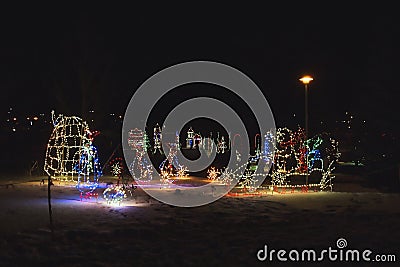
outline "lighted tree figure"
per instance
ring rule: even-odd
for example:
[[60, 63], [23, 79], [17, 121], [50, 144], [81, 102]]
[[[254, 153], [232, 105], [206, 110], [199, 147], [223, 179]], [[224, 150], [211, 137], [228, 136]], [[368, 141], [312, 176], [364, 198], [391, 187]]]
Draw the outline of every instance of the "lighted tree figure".
[[143, 151], [146, 153], [151, 151], [151, 147], [150, 140], [145, 130], [143, 133]]

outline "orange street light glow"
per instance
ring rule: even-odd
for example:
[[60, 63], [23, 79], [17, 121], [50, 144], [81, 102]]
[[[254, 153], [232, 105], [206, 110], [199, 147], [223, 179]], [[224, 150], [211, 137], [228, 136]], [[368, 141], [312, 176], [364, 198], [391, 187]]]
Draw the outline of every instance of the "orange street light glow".
[[300, 79], [299, 80], [304, 84], [308, 84], [314, 79], [310, 76], [305, 76]]

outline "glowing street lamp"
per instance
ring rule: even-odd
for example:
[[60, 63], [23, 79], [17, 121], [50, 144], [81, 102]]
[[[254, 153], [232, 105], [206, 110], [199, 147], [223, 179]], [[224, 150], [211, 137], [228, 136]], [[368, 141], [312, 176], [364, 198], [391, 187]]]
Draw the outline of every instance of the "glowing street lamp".
[[[308, 86], [311, 81], [313, 81], [313, 79], [311, 76], [307, 75], [299, 79], [304, 85], [305, 87], [305, 140], [307, 140], [308, 136]], [[307, 155], [306, 156], [306, 162], [307, 166], [306, 173], [306, 185], [308, 185], [309, 172], [308, 171], [308, 151], [306, 151]]]
[[312, 81], [313, 81], [313, 78], [310, 76], [305, 76], [299, 79], [302, 83], [307, 85], [308, 84]]

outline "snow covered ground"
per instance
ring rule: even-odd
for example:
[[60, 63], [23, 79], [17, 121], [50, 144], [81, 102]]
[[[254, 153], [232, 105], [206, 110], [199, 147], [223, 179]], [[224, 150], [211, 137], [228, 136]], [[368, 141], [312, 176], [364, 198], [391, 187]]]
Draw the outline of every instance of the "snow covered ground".
[[[397, 263], [400, 259], [399, 245], [400, 235], [400, 195], [379, 192], [375, 190], [361, 187], [358, 183], [338, 184], [333, 192], [315, 192], [305, 193], [269, 194], [261, 196], [224, 197], [211, 204], [194, 208], [178, 208], [158, 202], [139, 189], [135, 190], [135, 198], [129, 198], [120, 206], [109, 205], [101, 198], [80, 200], [79, 195], [73, 186], [56, 183], [52, 188], [52, 206], [54, 225], [54, 235], [50, 233], [47, 199], [47, 185], [40, 185], [38, 181], [30, 181], [11, 178], [3, 179], [0, 188], [0, 266], [268, 266], [275, 266], [278, 262], [259, 262], [255, 254], [266, 244], [271, 248], [298, 249], [335, 247], [337, 238], [345, 238], [351, 248], [370, 249], [377, 253], [397, 254]], [[342, 262], [324, 262], [321, 266], [342, 266]], [[285, 262], [278, 266], [292, 266], [293, 262]], [[397, 266], [386, 262], [384, 266]], [[378, 263], [369, 265], [382, 266]]]

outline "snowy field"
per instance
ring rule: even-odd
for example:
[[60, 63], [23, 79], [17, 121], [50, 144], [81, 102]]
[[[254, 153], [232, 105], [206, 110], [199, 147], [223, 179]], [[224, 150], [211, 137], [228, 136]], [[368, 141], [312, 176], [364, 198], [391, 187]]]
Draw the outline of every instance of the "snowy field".
[[[226, 196], [209, 205], [193, 208], [180, 208], [166, 205], [153, 199], [138, 188], [135, 192], [135, 198], [129, 198], [119, 206], [109, 206], [100, 195], [99, 199], [86, 199], [80, 201], [79, 195], [73, 186], [56, 183], [52, 188], [52, 206], [54, 225], [54, 235], [50, 233], [47, 199], [47, 185], [40, 185], [39, 181], [33, 181], [2, 177], [0, 189], [0, 266], [276, 266], [301, 266], [305, 264], [269, 262], [259, 262], [255, 254], [266, 244], [273, 249], [298, 249], [335, 247], [337, 238], [346, 238], [349, 248], [369, 249], [377, 253], [396, 254], [398, 263], [400, 259], [399, 245], [400, 241], [400, 195], [380, 192], [362, 187], [357, 184], [338, 184], [333, 192], [314, 192], [306, 193], [268, 194], [260, 196]], [[347, 266], [343, 262], [322, 262], [311, 266]], [[392, 263], [371, 263], [367, 266], [399, 266]], [[354, 262], [348, 266], [357, 266]]]

